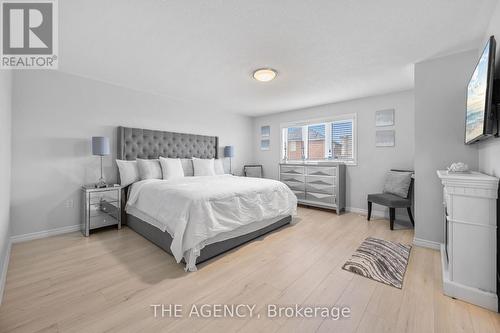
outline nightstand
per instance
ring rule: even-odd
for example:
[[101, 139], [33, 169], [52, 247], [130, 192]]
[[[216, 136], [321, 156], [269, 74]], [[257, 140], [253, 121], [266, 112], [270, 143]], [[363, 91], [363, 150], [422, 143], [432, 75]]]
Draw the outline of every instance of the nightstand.
[[121, 227], [121, 187], [117, 186], [109, 186], [105, 188], [97, 188], [93, 185], [82, 186], [82, 215], [81, 230], [84, 236], [89, 236], [90, 230], [113, 225], [117, 225], [119, 230]]

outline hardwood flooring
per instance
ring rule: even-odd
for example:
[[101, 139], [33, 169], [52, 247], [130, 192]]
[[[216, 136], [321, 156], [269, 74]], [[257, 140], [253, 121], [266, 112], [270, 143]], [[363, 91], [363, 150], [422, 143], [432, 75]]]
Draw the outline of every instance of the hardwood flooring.
[[[3, 304], [0, 308], [0, 332], [282, 332], [500, 332], [500, 316], [496, 313], [442, 295], [440, 260], [439, 252], [413, 246], [402, 290], [397, 289], [345, 271], [340, 268], [366, 237], [370, 236], [412, 244], [413, 230], [390, 230], [386, 220], [366, 221], [366, 217], [350, 213], [339, 216], [331, 212], [299, 207], [299, 223], [281, 229], [200, 265], [197, 272], [185, 273], [181, 264], [177, 264], [172, 257], [128, 228], [98, 232], [87, 238], [75, 233], [15, 244], [12, 249]], [[318, 317], [308, 319], [266, 318], [267, 304], [325, 306], [348, 306], [351, 310], [351, 318], [335, 320]], [[261, 318], [187, 318], [193, 304], [206, 304], [255, 304]], [[183, 304], [183, 318], [154, 317], [152, 304]]]

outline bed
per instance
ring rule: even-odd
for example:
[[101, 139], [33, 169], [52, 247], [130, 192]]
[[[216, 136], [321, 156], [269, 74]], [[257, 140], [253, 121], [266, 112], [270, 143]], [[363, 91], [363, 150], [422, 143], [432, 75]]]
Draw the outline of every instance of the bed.
[[[195, 271], [196, 265], [290, 223], [296, 211], [296, 198], [287, 186], [277, 181], [253, 178], [236, 177], [231, 175], [202, 177], [186, 177], [177, 181], [146, 180], [135, 183], [122, 189], [122, 222], [133, 230], [175, 257], [178, 262], [182, 261], [186, 263], [186, 270]], [[118, 153], [117, 158], [122, 160], [155, 159], [160, 156], [185, 159], [194, 158], [218, 158], [219, 147], [217, 137], [122, 127], [118, 127]], [[179, 230], [185, 233], [179, 235]]]

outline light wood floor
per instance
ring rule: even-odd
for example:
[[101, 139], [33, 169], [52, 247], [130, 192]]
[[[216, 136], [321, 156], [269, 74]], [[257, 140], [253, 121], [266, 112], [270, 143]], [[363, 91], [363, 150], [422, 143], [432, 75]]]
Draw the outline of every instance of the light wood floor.
[[[379, 220], [367, 222], [364, 216], [353, 214], [336, 215], [327, 211], [299, 208], [300, 221], [296, 225], [284, 228], [201, 265], [198, 272], [188, 273], [167, 254], [129, 229], [103, 231], [84, 239], [78, 232], [14, 245], [9, 266], [4, 304], [0, 308], [0, 332], [276, 332], [500, 332], [500, 315], [442, 295], [440, 259], [437, 251], [416, 247], [412, 251], [402, 291], [342, 270], [341, 266], [367, 235], [411, 244], [413, 236], [412, 230], [389, 230], [387, 221]], [[154, 318], [150, 304], [183, 304], [185, 314], [193, 304], [255, 304], [263, 314], [261, 318], [243, 319], [190, 319]], [[329, 319], [270, 319], [265, 316], [266, 304], [346, 305], [351, 307], [352, 318], [336, 321]]]

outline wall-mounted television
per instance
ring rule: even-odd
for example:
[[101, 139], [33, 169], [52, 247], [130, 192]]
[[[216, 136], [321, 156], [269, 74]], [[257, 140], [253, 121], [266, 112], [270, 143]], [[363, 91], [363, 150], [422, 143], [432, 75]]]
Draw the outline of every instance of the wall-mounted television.
[[466, 119], [465, 130], [465, 143], [470, 144], [492, 136], [496, 126], [496, 122], [495, 109], [493, 105], [493, 88], [495, 64], [495, 59], [496, 43], [495, 38], [491, 35], [482, 53], [478, 63], [469, 82], [467, 89]]

